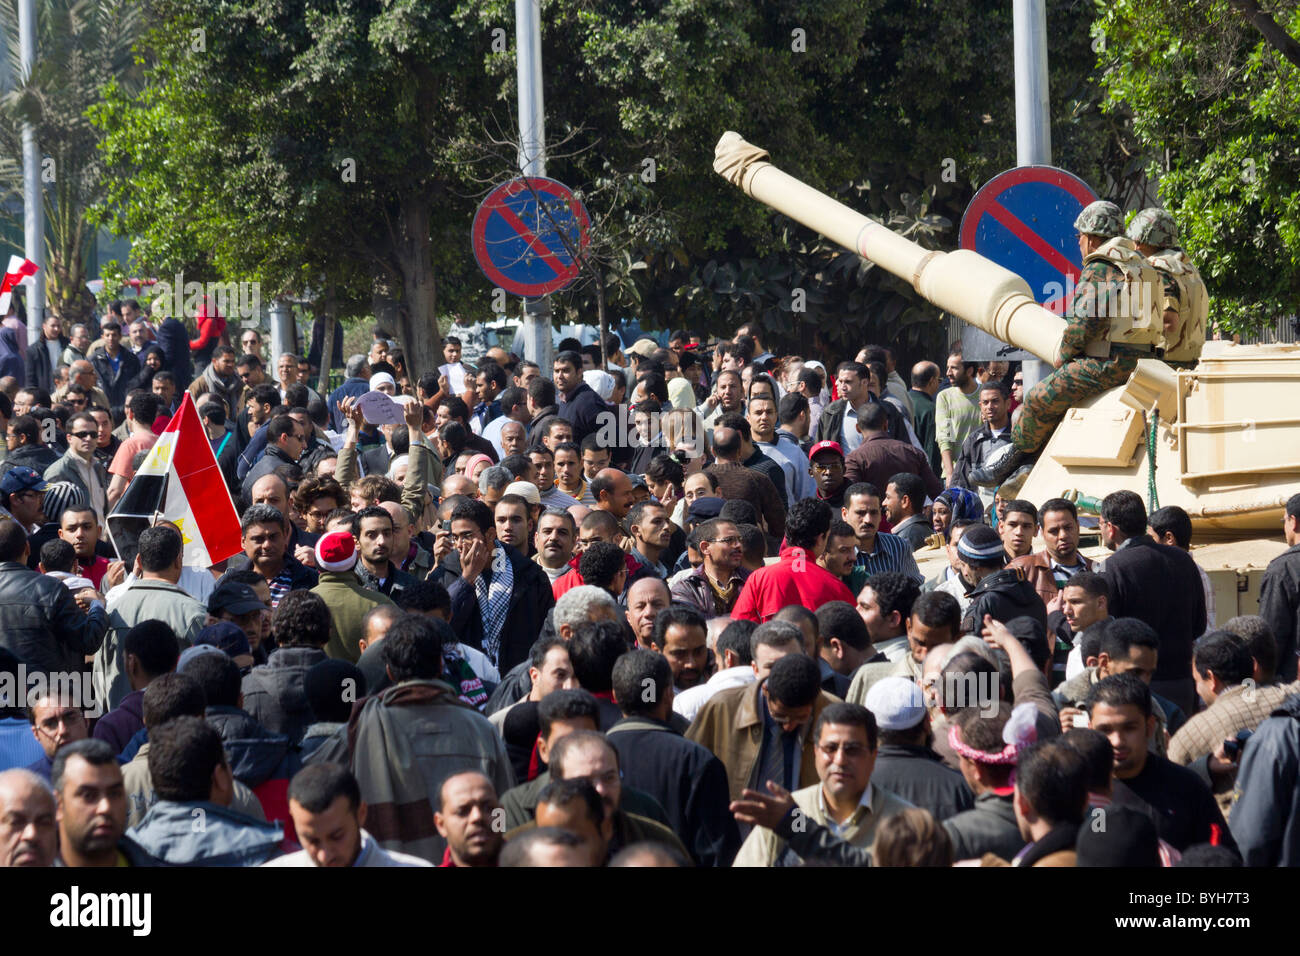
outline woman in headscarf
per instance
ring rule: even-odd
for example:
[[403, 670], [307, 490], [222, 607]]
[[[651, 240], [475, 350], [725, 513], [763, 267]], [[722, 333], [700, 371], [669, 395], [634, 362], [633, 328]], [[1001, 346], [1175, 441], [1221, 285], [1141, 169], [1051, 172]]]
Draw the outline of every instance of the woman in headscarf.
[[165, 368], [165, 354], [159, 346], [150, 344], [139, 354], [140, 364], [140, 371], [130, 382], [129, 389], [141, 388], [147, 390], [151, 390], [153, 377], [156, 372]]
[[934, 501], [932, 513], [932, 527], [935, 532], [942, 535], [947, 540], [953, 522], [959, 520], [982, 521], [983, 509], [979, 496], [974, 492], [963, 488], [953, 487], [945, 490]]

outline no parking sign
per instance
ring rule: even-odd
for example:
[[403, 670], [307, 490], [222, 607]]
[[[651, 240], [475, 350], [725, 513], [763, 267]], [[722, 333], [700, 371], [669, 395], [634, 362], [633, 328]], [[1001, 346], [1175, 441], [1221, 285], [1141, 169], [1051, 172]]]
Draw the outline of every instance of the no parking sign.
[[[1081, 269], [1082, 261], [1073, 224], [1080, 211], [1098, 197], [1081, 178], [1052, 166], [1023, 166], [998, 174], [977, 192], [962, 219], [959, 246], [976, 252], [1024, 278], [1038, 302], [1059, 315], [1064, 312]], [[968, 325], [962, 340], [967, 360], [1006, 359], [1033, 359], [1033, 355], [1010, 347]]]
[[580, 267], [571, 250], [584, 250], [589, 242], [589, 220], [586, 210], [568, 187], [554, 180], [540, 177], [520, 177], [494, 188], [477, 210], [472, 229], [472, 242], [476, 260], [489, 281], [513, 294], [528, 297], [540, 297], [564, 288], [578, 276]]

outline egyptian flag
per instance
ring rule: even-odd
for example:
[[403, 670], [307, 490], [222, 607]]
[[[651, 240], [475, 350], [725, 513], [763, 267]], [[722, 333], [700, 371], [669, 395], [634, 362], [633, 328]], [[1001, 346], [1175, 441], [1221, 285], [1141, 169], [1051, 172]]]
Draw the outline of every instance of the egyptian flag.
[[206, 569], [242, 550], [239, 518], [190, 394], [186, 392], [181, 406], [161, 434], [105, 522], [119, 556], [130, 569], [136, 559], [138, 534], [161, 518], [175, 523], [180, 529], [184, 545], [183, 565]]
[[20, 284], [27, 277], [34, 275], [38, 270], [37, 264], [17, 255], [11, 256], [8, 267], [0, 284], [0, 317], [7, 316], [12, 296], [12, 290]]

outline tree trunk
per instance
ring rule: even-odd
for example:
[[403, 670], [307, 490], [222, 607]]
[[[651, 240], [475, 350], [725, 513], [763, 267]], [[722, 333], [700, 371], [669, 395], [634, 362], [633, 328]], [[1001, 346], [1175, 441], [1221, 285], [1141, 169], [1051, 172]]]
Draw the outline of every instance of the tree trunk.
[[437, 324], [436, 299], [436, 284], [432, 266], [430, 228], [431, 209], [428, 199], [413, 197], [403, 202], [400, 212], [402, 233], [394, 250], [394, 258], [400, 268], [403, 286], [403, 308], [398, 311], [396, 332], [405, 354], [407, 366], [413, 380], [426, 372], [436, 370], [441, 363], [441, 338]]
[[323, 338], [318, 375], [317, 393], [323, 397], [328, 396], [331, 390], [329, 382], [336, 331], [336, 308], [333, 285], [330, 285], [326, 294], [323, 327]]
[[607, 369], [610, 363], [610, 359], [607, 348], [607, 341], [609, 334], [606, 305], [606, 293], [602, 265], [594, 262], [592, 270], [595, 281], [598, 313], [598, 324], [602, 362], [601, 369]]

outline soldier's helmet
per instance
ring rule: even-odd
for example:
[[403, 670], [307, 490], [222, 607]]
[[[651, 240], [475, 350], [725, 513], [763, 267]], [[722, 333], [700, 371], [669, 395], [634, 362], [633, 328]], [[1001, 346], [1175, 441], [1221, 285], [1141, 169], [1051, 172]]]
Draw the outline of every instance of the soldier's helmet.
[[1177, 227], [1173, 218], [1166, 210], [1155, 208], [1142, 209], [1134, 218], [1127, 229], [1127, 236], [1136, 243], [1148, 245], [1161, 249], [1178, 247]]
[[1117, 205], [1108, 201], [1100, 200], [1090, 204], [1084, 208], [1074, 222], [1074, 228], [1080, 233], [1111, 238], [1123, 234], [1122, 215]]

